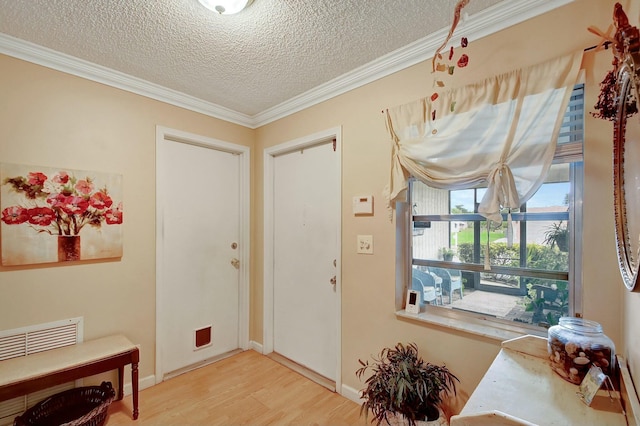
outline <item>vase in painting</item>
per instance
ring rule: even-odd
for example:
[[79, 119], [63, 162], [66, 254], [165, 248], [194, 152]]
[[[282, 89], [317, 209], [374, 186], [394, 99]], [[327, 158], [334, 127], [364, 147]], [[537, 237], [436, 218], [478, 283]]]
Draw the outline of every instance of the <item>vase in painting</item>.
[[80, 260], [81, 248], [81, 241], [79, 235], [58, 235], [58, 262], [73, 261]]

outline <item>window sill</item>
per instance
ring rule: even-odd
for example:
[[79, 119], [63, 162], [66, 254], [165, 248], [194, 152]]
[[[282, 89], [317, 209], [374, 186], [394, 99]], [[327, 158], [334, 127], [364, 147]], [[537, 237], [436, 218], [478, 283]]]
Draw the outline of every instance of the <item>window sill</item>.
[[430, 312], [421, 312], [418, 314], [407, 313], [404, 309], [396, 312], [396, 317], [401, 320], [406, 320], [426, 326], [431, 326], [433, 325], [447, 328], [501, 342], [526, 335], [535, 335], [546, 338], [547, 334], [546, 330], [526, 329], [522, 327], [514, 326], [504, 323], [495, 322], [486, 317], [480, 316], [475, 317], [469, 316], [459, 317], [461, 316], [443, 314]]

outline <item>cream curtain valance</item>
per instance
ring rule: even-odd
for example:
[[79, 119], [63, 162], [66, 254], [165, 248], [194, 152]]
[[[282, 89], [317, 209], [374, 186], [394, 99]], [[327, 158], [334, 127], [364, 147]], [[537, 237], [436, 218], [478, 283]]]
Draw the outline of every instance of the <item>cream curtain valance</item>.
[[489, 220], [501, 222], [500, 208], [516, 209], [536, 192], [542, 183], [553, 158], [558, 134], [568, 102], [579, 72], [582, 56], [581, 52], [574, 55], [555, 59], [528, 68], [516, 70], [469, 85], [438, 94], [438, 99], [424, 98], [386, 111], [387, 125], [392, 141], [392, 159], [390, 180], [386, 193], [390, 208], [404, 194], [409, 176], [414, 176], [430, 186], [443, 189], [461, 189], [485, 185], [487, 189], [478, 211]]

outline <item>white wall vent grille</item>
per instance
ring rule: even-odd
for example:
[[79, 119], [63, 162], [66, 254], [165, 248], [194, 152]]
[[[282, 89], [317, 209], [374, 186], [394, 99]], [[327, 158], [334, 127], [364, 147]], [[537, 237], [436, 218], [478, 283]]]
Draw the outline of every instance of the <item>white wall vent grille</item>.
[[[21, 356], [32, 354], [48, 350], [76, 344], [83, 341], [83, 317], [70, 319], [9, 330], [0, 331], [0, 361]], [[75, 383], [71, 382], [40, 391], [32, 394], [15, 398], [11, 400], [0, 402], [0, 426], [12, 424], [15, 417], [44, 398], [67, 389], [73, 388]]]

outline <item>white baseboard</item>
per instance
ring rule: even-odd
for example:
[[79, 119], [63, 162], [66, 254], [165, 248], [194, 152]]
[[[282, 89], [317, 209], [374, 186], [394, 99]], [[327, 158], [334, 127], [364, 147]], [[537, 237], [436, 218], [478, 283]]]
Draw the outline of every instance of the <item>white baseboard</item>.
[[249, 348], [261, 354], [263, 354], [263, 345], [260, 343], [254, 341], [250, 341], [249, 344]]
[[[153, 386], [156, 384], [156, 380], [155, 375], [152, 375], [139, 379], [139, 390], [142, 390]], [[124, 387], [124, 394], [129, 396], [132, 392], [132, 387], [131, 383], [126, 383]]]
[[340, 392], [342, 396], [358, 404], [362, 404], [363, 400], [360, 397], [360, 391], [353, 388], [347, 385], [343, 384], [341, 387], [341, 392]]

